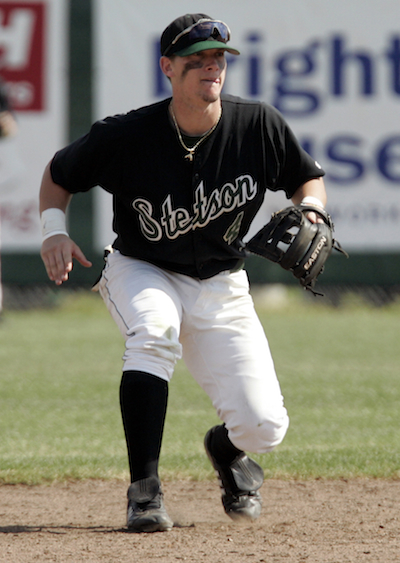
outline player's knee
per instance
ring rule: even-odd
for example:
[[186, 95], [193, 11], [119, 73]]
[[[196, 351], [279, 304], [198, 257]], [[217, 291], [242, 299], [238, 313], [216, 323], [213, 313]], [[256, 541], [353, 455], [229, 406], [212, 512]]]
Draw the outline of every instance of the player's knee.
[[181, 346], [175, 330], [170, 327], [161, 334], [154, 334], [149, 335], [147, 330], [140, 330], [133, 331], [126, 341], [126, 347], [124, 357], [124, 370], [134, 370], [147, 372], [158, 376], [168, 381], [171, 379], [177, 361], [181, 356]]
[[233, 428], [229, 433], [229, 437], [237, 448], [254, 453], [266, 453], [271, 451], [283, 441], [289, 425], [289, 419], [284, 409], [281, 416], [277, 417], [260, 420], [256, 422], [245, 421], [238, 427]]
[[286, 414], [279, 419], [271, 421], [266, 421], [259, 426], [259, 436], [256, 435], [257, 445], [256, 453], [266, 453], [271, 451], [282, 442], [286, 434], [288, 428], [289, 422], [288, 416]]

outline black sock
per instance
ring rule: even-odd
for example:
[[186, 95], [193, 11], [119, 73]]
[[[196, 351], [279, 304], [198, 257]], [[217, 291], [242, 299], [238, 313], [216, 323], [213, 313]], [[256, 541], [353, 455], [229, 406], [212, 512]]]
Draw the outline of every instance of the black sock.
[[212, 433], [211, 446], [213, 454], [219, 463], [229, 464], [239, 455], [243, 452], [235, 447], [228, 437], [228, 432], [224, 424], [214, 428]]
[[139, 371], [127, 371], [123, 373], [120, 388], [120, 405], [128, 452], [131, 482], [151, 476], [158, 476], [158, 464], [168, 398], [168, 383], [159, 377]]

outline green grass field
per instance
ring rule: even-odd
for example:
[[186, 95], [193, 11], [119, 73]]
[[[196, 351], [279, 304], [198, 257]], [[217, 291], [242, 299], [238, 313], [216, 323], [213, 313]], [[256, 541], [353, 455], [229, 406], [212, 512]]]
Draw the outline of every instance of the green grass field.
[[[291, 423], [286, 439], [273, 453], [255, 457], [263, 467], [267, 477], [303, 479], [312, 478], [348, 478], [357, 477], [400, 478], [400, 437], [399, 433], [400, 387], [399, 381], [400, 349], [398, 344], [400, 303], [378, 309], [351, 299], [336, 308], [324, 305], [324, 299], [304, 300], [303, 292], [291, 291], [288, 304], [277, 309], [256, 304], [270, 343]], [[119, 411], [118, 393], [122, 366], [123, 341], [98, 295], [88, 292], [70, 293], [60, 288], [56, 306], [46, 309], [6, 310], [0, 328], [0, 482], [28, 484], [86, 478], [128, 478], [126, 451]], [[170, 386], [170, 395], [160, 469], [163, 479], [183, 478], [203, 479], [214, 476], [203, 449], [203, 436], [209, 427], [218, 422], [209, 400], [180, 362]]]

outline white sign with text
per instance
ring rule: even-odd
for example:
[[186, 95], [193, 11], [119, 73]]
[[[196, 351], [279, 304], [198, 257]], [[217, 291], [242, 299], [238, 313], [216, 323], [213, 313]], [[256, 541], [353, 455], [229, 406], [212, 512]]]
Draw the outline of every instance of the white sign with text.
[[[232, 32], [231, 44], [241, 51], [241, 57], [230, 56], [225, 91], [246, 98], [262, 100], [272, 104], [282, 112], [303, 145], [324, 167], [329, 198], [328, 209], [335, 221], [337, 237], [346, 249], [356, 251], [400, 251], [400, 130], [398, 122], [400, 111], [400, 3], [396, 0], [368, 1], [361, 0], [328, 2], [324, 0], [285, 0], [279, 3], [254, 0], [241, 4], [219, 0], [205, 0], [200, 7], [204, 12], [229, 24]], [[156, 0], [138, 4], [125, 0], [99, 0], [95, 3], [96, 19], [96, 118], [123, 112], [157, 101], [170, 95], [169, 85], [159, 70], [159, 35], [171, 21], [184, 13], [198, 11], [198, 2], [171, 0], [167, 3]], [[96, 240], [99, 248], [112, 240], [110, 196], [100, 191], [97, 197]], [[282, 195], [269, 194], [251, 232], [269, 220], [270, 212], [287, 204]]]
[[66, 36], [66, 0], [18, 1], [0, 1], [0, 76], [6, 83], [10, 101], [18, 122], [18, 131], [16, 137], [0, 139], [0, 207], [2, 250], [9, 252], [37, 252], [41, 244], [41, 235], [38, 206], [38, 193], [44, 168], [55, 152], [66, 143], [66, 59], [67, 47]]

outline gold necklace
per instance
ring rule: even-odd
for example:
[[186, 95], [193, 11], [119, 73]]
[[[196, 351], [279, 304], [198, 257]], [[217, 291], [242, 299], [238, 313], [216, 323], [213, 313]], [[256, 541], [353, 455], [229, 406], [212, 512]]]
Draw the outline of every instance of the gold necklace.
[[181, 132], [176, 119], [172, 104], [172, 99], [169, 106], [171, 114], [177, 133], [179, 141], [182, 146], [188, 153], [184, 158], [192, 162], [194, 158], [194, 154], [199, 145], [209, 137], [213, 132], [216, 128], [220, 120], [222, 113], [222, 106], [220, 109], [218, 118], [212, 128], [207, 131], [199, 140], [194, 146], [190, 148], [184, 143]]

